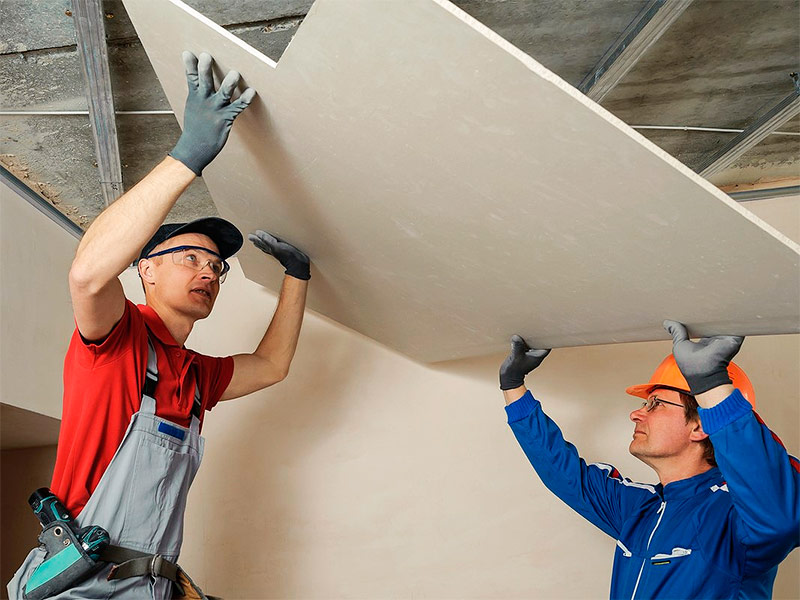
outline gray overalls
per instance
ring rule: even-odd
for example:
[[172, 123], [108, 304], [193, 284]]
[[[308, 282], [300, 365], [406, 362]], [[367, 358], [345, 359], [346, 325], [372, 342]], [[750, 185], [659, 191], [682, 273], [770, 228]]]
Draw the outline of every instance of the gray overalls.
[[[202, 460], [204, 440], [199, 433], [199, 389], [195, 390], [195, 403], [189, 428], [182, 427], [155, 415], [156, 401], [153, 396], [158, 375], [155, 351], [148, 338], [148, 361], [146, 381], [139, 411], [133, 415], [125, 435], [112, 460], [76, 521], [80, 527], [90, 524], [101, 526], [108, 531], [112, 544], [161, 556], [172, 563], [177, 561], [183, 538], [183, 521], [188, 491]], [[163, 577], [139, 576], [108, 581], [107, 577], [112, 565], [107, 563], [98, 573], [55, 597], [59, 599], [104, 600], [109, 598], [166, 600], [173, 597], [172, 581]], [[31, 574], [44, 560], [45, 552], [41, 547], [32, 550], [8, 585], [9, 599], [22, 599], [24, 586]]]

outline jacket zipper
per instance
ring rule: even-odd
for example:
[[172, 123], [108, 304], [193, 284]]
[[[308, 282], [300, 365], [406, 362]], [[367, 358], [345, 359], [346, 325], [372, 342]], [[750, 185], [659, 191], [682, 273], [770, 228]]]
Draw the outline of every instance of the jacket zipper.
[[[649, 555], [649, 547], [655, 533], [659, 526], [665, 511], [666, 502], [662, 501], [657, 513], [659, 517], [653, 530], [652, 531], [648, 540], [646, 551]], [[634, 600], [635, 596], [645, 564], [647, 560], [647, 557], [643, 558], [639, 573], [632, 593], [631, 600]]]

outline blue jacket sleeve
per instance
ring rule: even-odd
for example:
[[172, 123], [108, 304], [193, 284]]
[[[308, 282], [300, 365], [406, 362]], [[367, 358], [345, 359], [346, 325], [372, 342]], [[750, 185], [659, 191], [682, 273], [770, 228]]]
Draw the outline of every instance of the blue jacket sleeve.
[[704, 431], [708, 433], [714, 447], [716, 461], [725, 478], [735, 512], [734, 517], [739, 540], [747, 547], [746, 572], [764, 572], [781, 562], [789, 552], [800, 545], [800, 464], [797, 459], [789, 455], [777, 436], [770, 431], [739, 391], [735, 391], [721, 403], [709, 409], [698, 409]]
[[618, 471], [610, 465], [598, 464], [588, 465], [579, 455], [574, 445], [565, 441], [559, 428], [542, 410], [540, 404], [528, 391], [523, 397], [506, 407], [509, 424], [521, 447], [542, 481], [551, 491], [574, 510], [610, 536], [618, 539], [624, 519], [645, 497], [656, 493], [652, 486], [634, 483], [621, 477]]

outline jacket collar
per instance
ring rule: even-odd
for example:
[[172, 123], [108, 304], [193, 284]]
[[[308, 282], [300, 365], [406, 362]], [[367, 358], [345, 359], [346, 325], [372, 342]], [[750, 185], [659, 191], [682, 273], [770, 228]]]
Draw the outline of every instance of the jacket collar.
[[167, 328], [163, 321], [155, 310], [149, 306], [145, 305], [136, 305], [143, 317], [148, 328], [163, 345], [176, 347], [180, 347]]
[[724, 484], [724, 478], [718, 468], [715, 467], [707, 471], [689, 478], [672, 482], [663, 487], [659, 484], [660, 491], [665, 501], [689, 498], [695, 496], [716, 486], [719, 488]]

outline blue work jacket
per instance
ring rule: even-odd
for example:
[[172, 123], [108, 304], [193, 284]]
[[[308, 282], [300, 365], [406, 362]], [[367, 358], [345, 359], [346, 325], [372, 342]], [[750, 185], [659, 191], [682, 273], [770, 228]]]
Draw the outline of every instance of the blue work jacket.
[[663, 485], [639, 484], [621, 476], [611, 464], [586, 464], [573, 445], [565, 441], [558, 426], [542, 411], [540, 404], [529, 392], [506, 408], [509, 424], [531, 464], [546, 486], [573, 509], [617, 541], [609, 596], [614, 599], [691, 598], [770, 598], [778, 565], [800, 542], [800, 463], [788, 454], [778, 438], [761, 421], [737, 389], [725, 401], [710, 409], [699, 409], [700, 419], [714, 446], [718, 467], [690, 478]]

